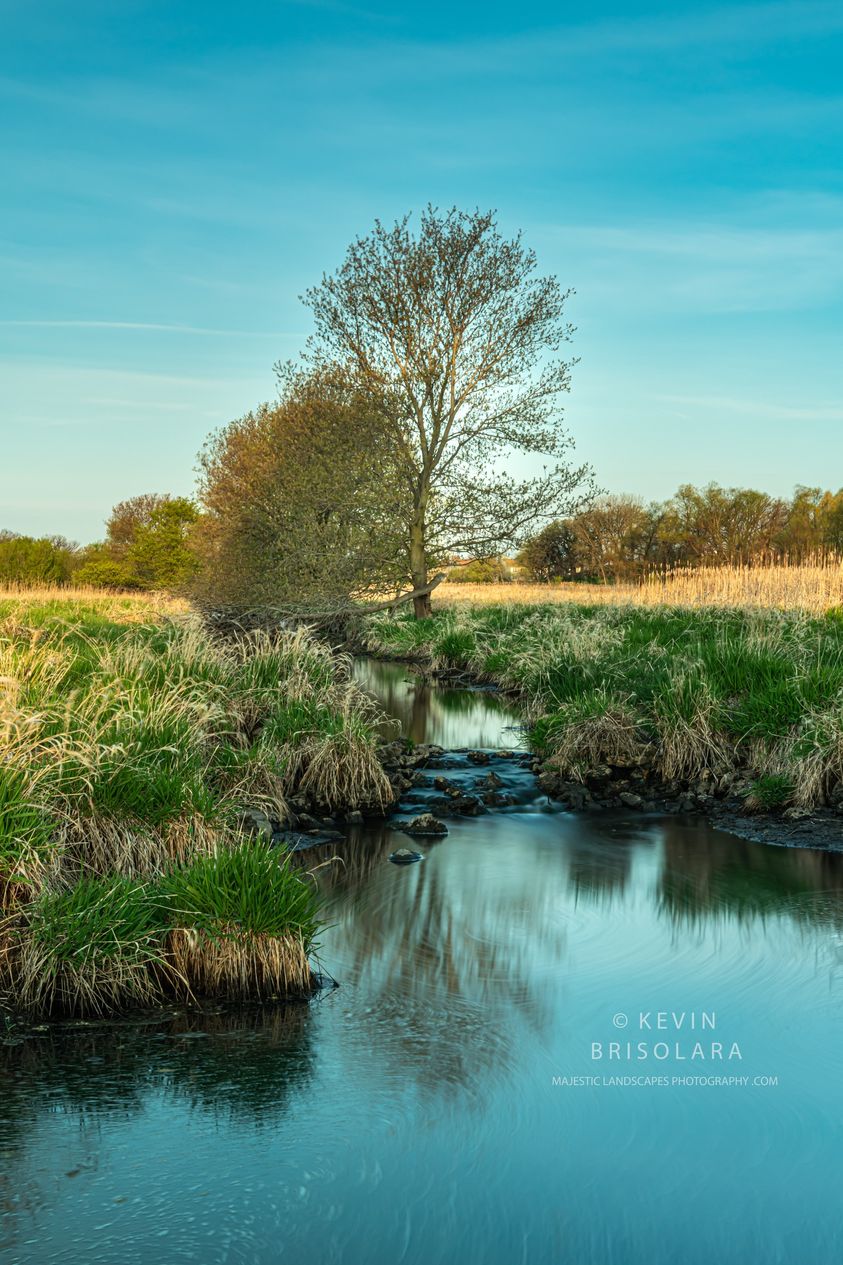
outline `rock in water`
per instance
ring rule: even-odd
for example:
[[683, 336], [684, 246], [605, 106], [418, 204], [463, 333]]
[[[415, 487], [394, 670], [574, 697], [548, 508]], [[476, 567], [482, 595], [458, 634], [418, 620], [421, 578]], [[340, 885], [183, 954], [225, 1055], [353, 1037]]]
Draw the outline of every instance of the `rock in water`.
[[429, 813], [424, 813], [408, 822], [399, 824], [398, 828], [411, 835], [428, 836], [443, 836], [448, 834], [448, 828], [443, 822]]
[[424, 856], [420, 853], [406, 848], [400, 848], [390, 854], [389, 859], [393, 864], [402, 865], [417, 862], [422, 860]]

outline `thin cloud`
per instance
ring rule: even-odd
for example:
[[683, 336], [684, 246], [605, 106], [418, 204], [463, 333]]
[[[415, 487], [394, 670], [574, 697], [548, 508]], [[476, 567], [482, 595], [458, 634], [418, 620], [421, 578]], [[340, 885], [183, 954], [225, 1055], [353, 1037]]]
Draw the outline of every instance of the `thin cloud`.
[[249, 331], [213, 328], [161, 323], [73, 319], [63, 320], [39, 319], [2, 319], [0, 326], [9, 327], [102, 329], [161, 332], [203, 336], [227, 337], [268, 338], [304, 338], [302, 333], [271, 331]]
[[661, 402], [716, 411], [723, 411], [785, 421], [805, 421], [832, 422], [843, 421], [843, 406], [835, 404], [812, 406], [795, 406], [759, 400], [725, 396], [659, 394], [653, 398]]

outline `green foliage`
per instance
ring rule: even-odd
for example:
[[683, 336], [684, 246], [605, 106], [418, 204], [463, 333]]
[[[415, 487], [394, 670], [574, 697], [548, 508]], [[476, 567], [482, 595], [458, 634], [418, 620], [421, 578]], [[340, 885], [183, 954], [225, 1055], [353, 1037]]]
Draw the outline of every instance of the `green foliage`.
[[0, 583], [26, 586], [43, 585], [62, 585], [70, 580], [78, 564], [78, 550], [61, 537], [34, 538], [0, 531]]
[[101, 588], [113, 588], [124, 589], [141, 587], [131, 575], [124, 562], [111, 557], [105, 545], [93, 545], [84, 551], [84, 559], [76, 574], [75, 579], [78, 584]]
[[198, 508], [186, 498], [167, 499], [152, 510], [148, 522], [139, 524], [126, 554], [125, 563], [128, 573], [141, 587], [151, 590], [177, 591], [183, 588], [198, 570], [198, 560], [189, 543], [191, 529], [199, 517]]
[[213, 855], [200, 858], [168, 874], [162, 882], [161, 890], [166, 900], [171, 924], [199, 930], [211, 938], [231, 938], [241, 934], [277, 937], [290, 934], [300, 937], [307, 949], [311, 946], [317, 929], [320, 901], [315, 885], [269, 845], [254, 842], [233, 850], [221, 850]]
[[793, 800], [794, 792], [794, 787], [792, 779], [783, 774], [766, 774], [756, 779], [752, 784], [747, 799], [747, 806], [766, 811], [770, 811], [784, 807]]
[[192, 542], [192, 533], [200, 514], [196, 505], [187, 498], [174, 498], [167, 495], [147, 494], [115, 505], [108, 523], [108, 535], [105, 542], [89, 546], [75, 578], [77, 583], [100, 587], [175, 592], [184, 589], [199, 570], [199, 561]]

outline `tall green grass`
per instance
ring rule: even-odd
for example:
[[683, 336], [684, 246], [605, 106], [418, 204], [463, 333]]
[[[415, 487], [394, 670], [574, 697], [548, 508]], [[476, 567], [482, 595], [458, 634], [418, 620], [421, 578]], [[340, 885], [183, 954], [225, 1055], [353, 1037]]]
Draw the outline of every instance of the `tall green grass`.
[[[38, 1013], [99, 1013], [158, 996], [165, 977], [185, 987], [244, 997], [307, 992], [311, 977], [307, 957], [315, 924], [310, 891], [271, 854], [243, 841], [239, 825], [244, 808], [259, 808], [283, 823], [289, 797], [301, 792], [328, 811], [391, 801], [392, 789], [377, 757], [380, 711], [352, 682], [349, 662], [302, 631], [271, 636], [261, 631], [225, 640], [209, 636], [198, 617], [112, 597], [34, 600], [23, 595], [0, 601], [0, 947], [7, 990], [18, 1003]], [[183, 915], [178, 925], [161, 917], [162, 901], [171, 908], [178, 889]], [[215, 888], [219, 914], [213, 934], [203, 920]], [[245, 917], [248, 901], [266, 912], [265, 925]], [[207, 909], [187, 906], [204, 885]]]
[[580, 776], [594, 763], [649, 761], [669, 780], [690, 781], [707, 771], [719, 775], [740, 770], [753, 778], [781, 778], [791, 786], [793, 802], [810, 808], [823, 803], [843, 780], [843, 625], [835, 613], [813, 616], [800, 611], [695, 609], [561, 605], [452, 608], [423, 621], [381, 615], [369, 619], [367, 637], [370, 651], [425, 659], [437, 668], [462, 668], [519, 693], [531, 722], [535, 748], [572, 776]]
[[212, 640], [196, 618], [185, 616], [154, 623], [121, 625], [75, 612], [73, 623], [21, 605], [11, 614], [0, 609], [0, 875], [8, 890], [36, 885], [43, 870], [146, 876], [198, 852], [209, 852], [231, 835], [243, 806], [259, 806], [283, 822], [288, 796], [302, 790], [328, 810], [389, 801], [392, 791], [377, 758], [378, 709], [350, 681], [348, 664], [303, 632], [272, 637], [255, 631], [239, 641]]
[[190, 866], [177, 869], [162, 884], [172, 926], [167, 946], [176, 978], [183, 981], [191, 992], [233, 998], [304, 995], [313, 990], [308, 958], [318, 927], [319, 900], [314, 885], [287, 861], [280, 864], [276, 853], [264, 844], [255, 843], [245, 848], [198, 859]]
[[18, 1008], [39, 1016], [102, 1015], [139, 1005], [151, 1005], [171, 994], [190, 997], [209, 995], [240, 999], [306, 995], [313, 990], [309, 958], [319, 923], [319, 899], [310, 877], [264, 843], [252, 840], [178, 867], [155, 880], [146, 882], [118, 876], [84, 877], [68, 888], [44, 887], [31, 901], [17, 909], [0, 928], [0, 977]]

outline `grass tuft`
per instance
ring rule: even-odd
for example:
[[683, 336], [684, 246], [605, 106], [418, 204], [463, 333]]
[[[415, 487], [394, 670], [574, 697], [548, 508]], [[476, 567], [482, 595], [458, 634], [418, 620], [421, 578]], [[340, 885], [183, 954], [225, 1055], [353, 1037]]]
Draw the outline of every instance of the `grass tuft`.
[[298, 995], [307, 996], [313, 989], [313, 978], [308, 959], [318, 925], [319, 899], [313, 882], [266, 845], [257, 843], [200, 859], [167, 875], [162, 886], [174, 926], [168, 938], [168, 954], [175, 972], [195, 994], [243, 999]]
[[43, 1016], [99, 1016], [134, 1006], [151, 1004], [161, 997], [161, 986], [152, 966], [162, 965], [162, 947], [165, 922], [161, 903], [152, 896], [147, 886], [124, 878], [112, 877], [104, 879], [84, 879], [68, 891], [44, 889], [26, 911], [26, 917], [8, 933], [7, 973], [11, 978], [15, 1002], [24, 1010]]

